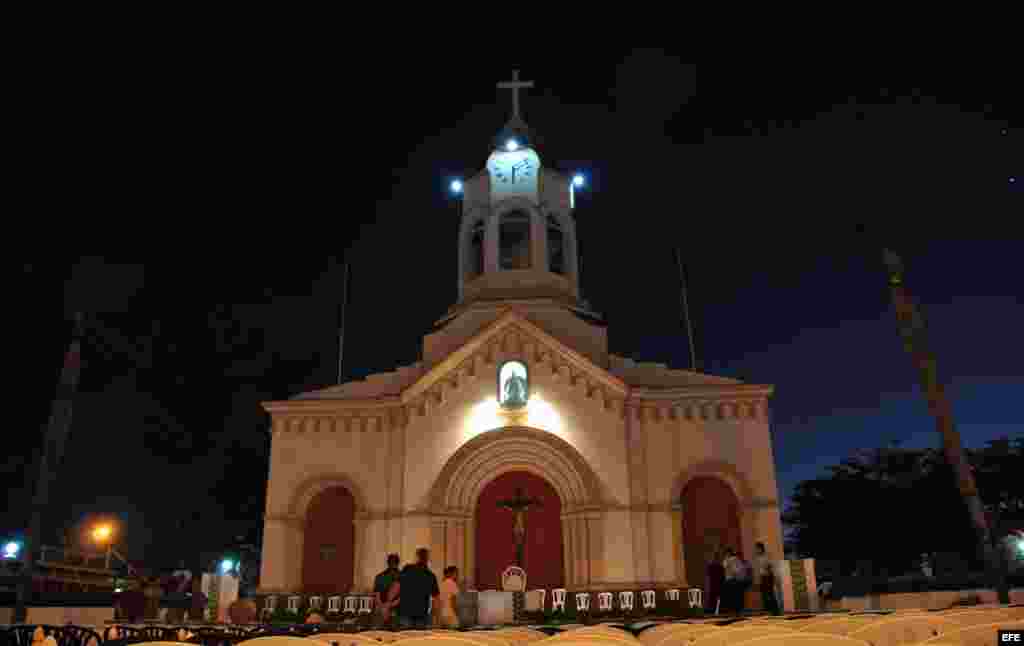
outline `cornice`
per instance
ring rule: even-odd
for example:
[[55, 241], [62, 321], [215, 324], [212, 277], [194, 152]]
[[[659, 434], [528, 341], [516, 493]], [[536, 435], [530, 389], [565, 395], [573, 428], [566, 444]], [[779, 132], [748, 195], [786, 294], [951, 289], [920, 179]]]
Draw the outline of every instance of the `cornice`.
[[262, 402], [263, 409], [271, 414], [304, 414], [331, 413], [364, 409], [375, 410], [385, 409], [400, 406], [402, 402], [397, 395], [373, 398], [319, 399]]
[[662, 388], [642, 387], [630, 387], [630, 403], [640, 403], [646, 401], [678, 401], [707, 399], [711, 398], [718, 399], [733, 398], [742, 399], [770, 397], [774, 391], [774, 386], [754, 384], [696, 384], [692, 385], [676, 386]]

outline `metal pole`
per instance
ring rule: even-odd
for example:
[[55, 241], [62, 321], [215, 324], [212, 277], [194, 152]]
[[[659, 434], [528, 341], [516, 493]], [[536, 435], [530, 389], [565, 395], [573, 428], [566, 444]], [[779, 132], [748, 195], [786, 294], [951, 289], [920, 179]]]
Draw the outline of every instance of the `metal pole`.
[[693, 330], [689, 311], [685, 277], [679, 248], [675, 248], [675, 254], [681, 287], [681, 306], [686, 324], [691, 362], [691, 370], [698, 371], [695, 353], [695, 345], [693, 335]]
[[349, 273], [349, 264], [347, 259], [343, 268], [344, 274], [342, 288], [342, 295], [339, 330], [339, 342], [337, 374], [337, 383], [342, 385], [342, 367], [344, 343], [344, 333], [347, 305]]
[[942, 441], [945, 458], [954, 472], [959, 490], [965, 502], [995, 589], [1002, 604], [1009, 604], [1009, 591], [997, 550], [974, 477], [964, 452], [960, 435], [955, 426], [950, 403], [938, 378], [936, 358], [926, 345], [924, 319], [903, 283], [903, 268], [901, 259], [887, 248], [883, 253], [883, 259], [888, 271], [890, 289], [900, 331], [906, 349], [919, 370], [922, 387]]

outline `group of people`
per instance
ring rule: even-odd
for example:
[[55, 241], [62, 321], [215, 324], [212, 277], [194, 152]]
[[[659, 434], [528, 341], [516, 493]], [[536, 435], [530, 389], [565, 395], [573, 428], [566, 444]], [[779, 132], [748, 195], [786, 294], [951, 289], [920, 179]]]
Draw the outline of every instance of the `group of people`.
[[[416, 551], [416, 561], [401, 568], [399, 554], [390, 554], [387, 558], [387, 568], [376, 576], [374, 590], [378, 623], [382, 626], [395, 626], [412, 629], [427, 629], [431, 624], [454, 629], [459, 625], [456, 601], [458, 593], [458, 569], [454, 566], [445, 567], [441, 584], [429, 568], [429, 550], [421, 548]], [[708, 612], [742, 613], [744, 606], [744, 597], [747, 590], [754, 586], [760, 591], [763, 608], [773, 614], [780, 614], [775, 588], [775, 575], [764, 544], [758, 541], [753, 562], [749, 563], [731, 548], [716, 552], [707, 569], [706, 599]]]
[[756, 542], [756, 554], [752, 563], [747, 562], [731, 548], [727, 548], [723, 551], [716, 550], [707, 567], [706, 602], [706, 610], [713, 613], [722, 612], [740, 614], [744, 608], [744, 598], [748, 589], [755, 587], [760, 591], [763, 608], [772, 614], [780, 614], [780, 609], [775, 590], [776, 584], [774, 571], [770, 560], [767, 555], [764, 543]]
[[457, 628], [459, 623], [456, 607], [456, 598], [458, 594], [458, 569], [454, 566], [447, 566], [443, 573], [443, 581], [439, 585], [436, 577], [429, 567], [429, 550], [420, 547], [416, 553], [416, 561], [399, 569], [400, 559], [399, 554], [390, 554], [387, 558], [387, 569], [377, 575], [374, 585], [377, 619], [379, 625], [415, 629], [425, 629], [435, 623], [445, 628]]

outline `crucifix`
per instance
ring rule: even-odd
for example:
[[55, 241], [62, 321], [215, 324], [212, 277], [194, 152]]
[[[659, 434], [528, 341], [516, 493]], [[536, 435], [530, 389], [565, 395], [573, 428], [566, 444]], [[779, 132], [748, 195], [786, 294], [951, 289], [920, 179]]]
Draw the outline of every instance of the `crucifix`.
[[526, 532], [525, 521], [525, 516], [530, 507], [542, 507], [540, 500], [525, 497], [522, 488], [515, 488], [515, 495], [511, 500], [498, 501], [498, 506], [512, 511], [514, 515], [513, 535], [516, 553], [516, 565], [523, 568], [523, 552]]
[[521, 118], [520, 113], [519, 90], [525, 88], [532, 88], [535, 84], [531, 81], [520, 81], [519, 77], [520, 71], [515, 69], [512, 74], [512, 81], [500, 82], [496, 85], [500, 89], [511, 89], [513, 100], [513, 118], [517, 119]]

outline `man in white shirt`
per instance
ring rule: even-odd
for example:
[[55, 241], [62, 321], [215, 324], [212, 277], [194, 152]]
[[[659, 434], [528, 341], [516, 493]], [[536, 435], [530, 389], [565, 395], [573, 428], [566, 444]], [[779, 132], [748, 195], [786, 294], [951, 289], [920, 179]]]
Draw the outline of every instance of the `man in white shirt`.
[[723, 584], [722, 605], [725, 611], [739, 613], [742, 606], [741, 580], [744, 574], [744, 569], [733, 548], [727, 548], [725, 552], [726, 555], [723, 564], [725, 571], [725, 580]]
[[775, 591], [775, 578], [771, 561], [766, 552], [766, 548], [763, 542], [757, 542], [755, 546], [755, 556], [753, 560], [753, 584], [760, 589], [762, 604], [764, 610], [774, 615], [780, 614]]

